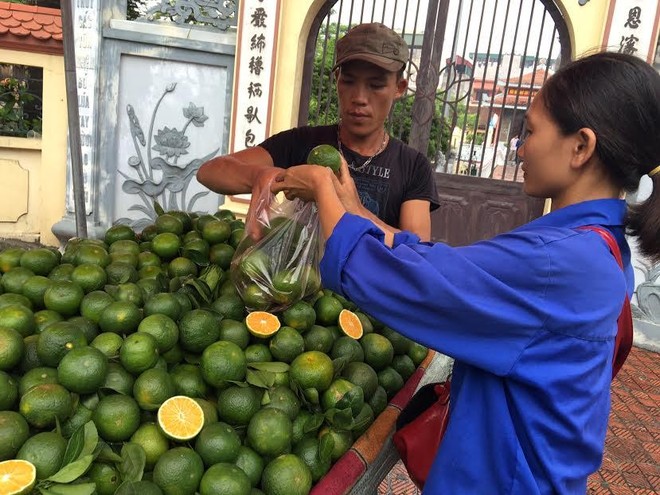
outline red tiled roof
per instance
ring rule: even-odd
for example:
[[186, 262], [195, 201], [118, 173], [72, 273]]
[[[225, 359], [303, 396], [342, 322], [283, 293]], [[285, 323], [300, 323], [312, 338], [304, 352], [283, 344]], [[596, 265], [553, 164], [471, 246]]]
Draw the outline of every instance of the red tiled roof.
[[534, 71], [530, 71], [523, 74], [521, 78], [517, 77], [509, 79], [508, 82], [502, 81], [498, 84], [502, 85], [528, 87], [532, 86], [532, 81], [534, 87], [540, 87], [549, 76], [553, 74], [553, 70], [547, 70], [547, 67], [539, 67]]
[[61, 13], [59, 9], [40, 7], [0, 1], [0, 48], [16, 50], [57, 54], [63, 54]]
[[507, 81], [500, 81], [498, 85], [505, 88], [502, 92], [498, 93], [494, 98], [494, 104], [508, 106], [526, 107], [531, 103], [531, 99], [536, 94], [547, 78], [551, 76], [554, 72], [544, 67], [539, 67], [534, 71], [530, 71], [524, 74], [520, 77], [512, 78]]
[[508, 106], [512, 107], [515, 106], [519, 108], [526, 108], [531, 102], [531, 97], [528, 95], [507, 95], [505, 99], [503, 93], [498, 93], [494, 98], [494, 106], [501, 106], [504, 99], [504, 106]]

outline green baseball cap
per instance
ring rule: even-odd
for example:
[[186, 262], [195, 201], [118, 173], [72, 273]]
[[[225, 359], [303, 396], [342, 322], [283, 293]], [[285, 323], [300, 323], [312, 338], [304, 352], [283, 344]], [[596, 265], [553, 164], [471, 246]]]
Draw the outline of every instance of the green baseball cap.
[[367, 23], [358, 25], [349, 30], [346, 35], [337, 41], [335, 63], [333, 70], [344, 63], [354, 60], [361, 60], [369, 62], [389, 71], [396, 72], [402, 69], [408, 61], [409, 53], [408, 46], [401, 36], [388, 27], [380, 23]]

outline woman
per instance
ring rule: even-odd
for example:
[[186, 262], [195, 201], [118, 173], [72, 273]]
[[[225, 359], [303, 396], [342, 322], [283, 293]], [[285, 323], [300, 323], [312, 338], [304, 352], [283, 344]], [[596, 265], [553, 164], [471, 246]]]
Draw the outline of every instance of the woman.
[[[525, 193], [552, 199], [552, 212], [508, 233], [465, 247], [453, 248], [444, 244], [419, 243], [415, 235], [385, 231], [351, 213], [355, 200], [350, 179], [336, 180], [328, 170], [307, 165], [284, 171], [272, 188], [290, 196], [316, 201], [327, 242], [321, 266], [324, 285], [340, 293], [389, 326], [430, 347], [455, 358], [449, 424], [425, 486], [424, 494], [585, 494], [587, 477], [601, 466], [610, 402], [613, 346], [623, 299], [633, 291], [633, 277], [625, 231], [638, 238], [641, 253], [660, 261], [660, 75], [644, 61], [622, 54], [601, 53], [573, 62], [549, 78], [525, 116], [527, 133], [519, 152], [525, 175]], [[628, 212], [620, 194], [635, 189], [644, 174], [653, 177], [652, 197]], [[623, 273], [599, 233], [578, 228], [589, 224], [606, 228], [616, 237], [625, 263]]]

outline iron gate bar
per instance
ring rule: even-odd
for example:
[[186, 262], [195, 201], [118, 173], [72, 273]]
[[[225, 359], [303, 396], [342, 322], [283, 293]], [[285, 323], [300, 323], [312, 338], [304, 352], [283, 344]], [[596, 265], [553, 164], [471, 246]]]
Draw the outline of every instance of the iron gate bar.
[[[513, 69], [513, 62], [520, 24], [522, 13], [523, 2], [520, 1], [513, 38], [511, 46], [511, 59], [507, 70], [505, 91], [500, 108], [500, 115], [503, 116], [506, 105], [506, 89], [511, 78], [511, 74]], [[506, 169], [508, 162], [508, 157], [510, 153], [510, 139], [511, 129], [515, 121], [515, 114], [517, 110], [514, 106], [513, 114], [510, 121], [507, 136], [506, 152], [502, 174], [502, 179], [506, 178]], [[518, 166], [514, 174], [514, 182], [517, 178]], [[493, 167], [491, 174], [492, 179], [495, 167]], [[498, 138], [501, 126], [498, 126]], [[493, 103], [494, 101], [494, 95], [493, 96]]]
[[[495, 146], [493, 146], [493, 157], [491, 163], [490, 172], [487, 177], [492, 179], [495, 171], [500, 133], [503, 125], [504, 113], [503, 111], [498, 115], [497, 124], [493, 130], [493, 139], [495, 142]], [[488, 117], [486, 120], [490, 126], [490, 120], [494, 114], [493, 109], [495, 105], [495, 93], [490, 100], [488, 110]], [[496, 90], [502, 64], [498, 62], [493, 79], [493, 86]], [[506, 29], [509, 18], [509, 9], [511, 6], [511, 0], [506, 3], [506, 9], [504, 12], [504, 31]], [[504, 52], [504, 36], [502, 36], [499, 53], [501, 57]], [[484, 165], [484, 159], [479, 166], [479, 172], [478, 176], [481, 177]], [[515, 50], [512, 50], [509, 62], [509, 67], [511, 67]], [[515, 27], [517, 28], [520, 21], [519, 17]], [[507, 155], [504, 158], [504, 166], [506, 166], [506, 161]], [[488, 138], [488, 129], [486, 129], [486, 138]], [[507, 135], [507, 137], [510, 132], [510, 128]], [[482, 151], [482, 158], [484, 153]], [[508, 145], [507, 150], [508, 153]]]
[[435, 96], [437, 91], [439, 71], [438, 67], [441, 58], [446, 25], [449, 0], [429, 0], [429, 14], [426, 19], [420, 64], [417, 80], [415, 97], [412, 108], [412, 125], [408, 142], [410, 146], [427, 155], [431, 125], [435, 111]]
[[[497, 15], [499, 4], [499, 0], [495, 0], [495, 6], [493, 16], [493, 21], [491, 24], [486, 53], [486, 60], [483, 73], [481, 85], [482, 89], [483, 89], [488, 71], [488, 63], [490, 59], [491, 50], [493, 39], [495, 24], [494, 20]], [[483, 165], [483, 157], [488, 138], [488, 130], [490, 123], [489, 119], [490, 117], [488, 114], [486, 122], [485, 136], [481, 146], [481, 158], [480, 165]], [[481, 110], [483, 98], [479, 97], [477, 104], [477, 127], [478, 129], [481, 115]], [[471, 142], [470, 156], [472, 156], [475, 147], [476, 139]], [[470, 164], [469, 168], [470, 176], [472, 171], [472, 164]], [[479, 167], [479, 174], [476, 176], [480, 176], [481, 169]], [[484, 13], [482, 9], [482, 18], [484, 17]], [[500, 65], [498, 62], [498, 68]]]
[[[537, 45], [537, 49], [533, 66], [532, 71], [532, 78], [530, 84], [530, 89], [526, 106], [528, 109], [531, 104], [533, 89], [535, 85], [536, 77], [536, 72], [538, 68], [538, 62], [542, 37], [543, 30], [545, 26], [545, 17], [547, 12], [548, 11], [544, 10], [542, 15], [541, 26], [541, 32], [539, 35], [539, 41]], [[549, 63], [552, 53], [551, 51], [546, 59], [545, 70], [545, 74], [541, 85], [544, 83], [548, 76], [548, 73], [550, 69]], [[516, 166], [515, 175], [516, 179], [519, 169], [520, 165], [519, 164]], [[554, 29], [553, 32], [554, 35]]]
[[[324, 42], [322, 52], [322, 60], [325, 60], [327, 53], [327, 47], [329, 30], [329, 26], [330, 18], [327, 16], [325, 29]], [[324, 84], [319, 84], [317, 96], [317, 103], [315, 120], [317, 123], [318, 121], [320, 110], [320, 105]], [[318, 76], [320, 81], [322, 81], [324, 76], [324, 65], [320, 64], [319, 68], [319, 72]]]
[[[404, 105], [407, 98], [414, 97], [416, 89], [412, 90], [408, 84], [406, 91], [401, 99], [392, 106], [388, 118], [389, 122], [387, 124], [391, 134], [395, 125], [395, 115], [398, 113], [404, 113], [405, 109]], [[415, 9], [416, 12], [411, 41], [409, 48], [410, 51], [407, 66], [407, 72], [404, 74], [409, 82], [412, 71], [413, 64], [413, 55], [416, 45], [417, 29], [417, 25], [419, 18], [420, 8]], [[399, 130], [394, 134], [397, 138], [401, 139], [403, 135], [405, 115], [401, 116], [403, 117], [398, 118]], [[404, 17], [403, 27], [401, 35], [404, 40], [406, 34], [405, 29], [409, 8], [409, 0], [406, 0], [406, 7]], [[394, 28], [394, 21], [391, 27]], [[417, 66], [417, 73], [420, 71]]]
[[[463, 8], [463, 0], [460, 0], [458, 11], [457, 22], [455, 23], [454, 36], [454, 41], [450, 55], [450, 66], [447, 73], [447, 82], [444, 95], [448, 96], [450, 88], [456, 83], [456, 97], [453, 101], [453, 105], [446, 97], [443, 100], [441, 115], [445, 117], [447, 105], [449, 105], [452, 115], [451, 124], [449, 127], [450, 132], [453, 136], [453, 131], [456, 126], [456, 122], [458, 118], [458, 103], [466, 97], [458, 98], [460, 95], [460, 86], [464, 79], [460, 76], [457, 82], [455, 80], [450, 83], [450, 76], [458, 74], [455, 69], [457, 53], [456, 50], [458, 42], [458, 36], [461, 24], [460, 21]], [[474, 2], [471, 0], [467, 23], [468, 28], [466, 32], [465, 41], [463, 45], [463, 55], [467, 49], [469, 27], [471, 23]], [[450, 145], [445, 157], [445, 172], [448, 172], [449, 162], [451, 155], [451, 137], [450, 139]], [[460, 148], [457, 157], [460, 160]], [[466, 119], [467, 117], [467, 103], [466, 105]]]
[[[459, 148], [459, 152], [457, 156], [456, 167], [454, 173], [459, 173], [460, 168], [460, 164], [462, 160], [461, 153], [465, 136], [465, 130], [467, 123], [467, 116], [469, 108], [469, 101], [470, 103], [474, 79], [474, 70], [472, 76], [468, 82], [468, 95], [466, 107], [466, 118], [464, 119]], [[476, 43], [475, 44], [475, 58], [478, 52], [479, 42], [481, 38], [481, 32], [483, 24], [483, 9], [482, 9], [478, 27]], [[479, 125], [479, 115], [477, 114], [472, 144], [470, 150], [470, 159], [468, 159], [468, 172], [469, 174], [470, 161], [475, 140]], [[469, 25], [466, 34], [466, 41], [469, 31]], [[466, 53], [464, 50], [463, 59], [465, 60]], [[475, 60], [475, 66], [478, 61]], [[474, 0], [470, 1], [474, 3]]]
[[310, 33], [316, 33], [316, 37], [311, 35], [307, 37], [304, 58], [304, 67], [310, 67], [308, 74], [303, 74], [303, 81], [301, 85], [299, 109], [298, 110], [298, 124], [303, 125], [307, 124], [309, 120], [309, 104], [312, 92], [312, 75], [314, 71], [314, 63], [316, 51], [316, 45], [323, 20], [328, 16], [332, 6], [330, 0], [321, 5], [318, 15], [312, 21], [310, 28]]
[[[324, 117], [324, 123], [328, 124], [330, 104], [333, 96], [334, 98], [333, 84], [332, 77], [328, 77], [323, 79], [327, 81], [329, 90], [328, 93], [329, 96], [326, 101], [326, 109]], [[334, 37], [335, 47], [338, 39], [340, 38], [341, 24], [341, 15], [343, 8], [343, 0], [340, 0], [340, 5], [338, 19], [335, 29]], [[329, 56], [334, 57], [334, 52]], [[351, 5], [351, 12], [352, 10], [352, 3]], [[338, 117], [334, 115], [335, 119]], [[327, 36], [326, 38], [326, 44], [327, 42]]]
[[[392, 135], [414, 144], [416, 138], [423, 141], [421, 149], [436, 165], [436, 169], [456, 173], [467, 173], [507, 180], [518, 180], [519, 164], [511, 175], [510, 139], [519, 129], [520, 105], [529, 104], [540, 77], [547, 78], [551, 66], [556, 67], [555, 37], [558, 33], [561, 41], [567, 39], [567, 30], [557, 6], [549, 0], [533, 0], [531, 7], [526, 0], [521, 0], [516, 10], [509, 0], [503, 9], [499, 1], [471, 0], [469, 7], [461, 0], [451, 0], [452, 18], [458, 5], [448, 62], [434, 60], [444, 55], [422, 45], [424, 58], [417, 68], [420, 45], [417, 41], [420, 16], [425, 14], [414, 1], [385, 0], [371, 3], [371, 17], [364, 1], [358, 5], [352, 0], [346, 6], [343, 0], [326, 0], [312, 23], [312, 32], [325, 33], [324, 39], [308, 40], [299, 117], [299, 125], [335, 122], [336, 95], [332, 78], [328, 77], [327, 60], [332, 55], [331, 40], [337, 40], [344, 32], [345, 24], [350, 27], [359, 22], [379, 21], [398, 31], [410, 44], [411, 56], [406, 68], [408, 79], [416, 75], [417, 81], [392, 108], [386, 125]], [[408, 134], [411, 98], [416, 98], [417, 104], [432, 95], [431, 112], [425, 112], [414, 125], [423, 120], [426, 130], [422, 135]], [[537, 46], [533, 50], [532, 25], [538, 27], [535, 4], [539, 1], [546, 7], [542, 12], [541, 29], [535, 31]], [[541, 62], [542, 44], [547, 41], [549, 45], [545, 74], [535, 74]], [[510, 27], [514, 28], [508, 68], [502, 67]], [[530, 19], [522, 53], [515, 48], [521, 39], [523, 16]], [[547, 13], [560, 24], [551, 31], [552, 37], [547, 40]], [[428, 77], [446, 77], [424, 91], [424, 84]], [[507, 39], [496, 40], [497, 31], [503, 23]], [[408, 29], [411, 11], [415, 12], [411, 39]], [[486, 53], [480, 53], [478, 49], [487, 36]], [[570, 51], [570, 44], [561, 43], [562, 55]], [[312, 112], [309, 97], [313, 91], [316, 105]], [[497, 124], [488, 131], [495, 114], [499, 117]], [[474, 61], [467, 57], [468, 51], [474, 46]], [[492, 164], [488, 174], [484, 172], [486, 159]], [[529, 94], [522, 94], [521, 88], [531, 85]], [[434, 58], [431, 64], [424, 50], [429, 51]], [[393, 8], [392, 17], [387, 16], [387, 8]], [[317, 87], [309, 85], [312, 74]], [[516, 20], [510, 19], [514, 10], [518, 13]], [[502, 102], [495, 102], [495, 96], [502, 96]], [[531, 68], [532, 74], [526, 74], [523, 82], [525, 70]], [[437, 32], [440, 23], [429, 29]], [[518, 72], [518, 82], [510, 80]], [[520, 66], [517, 72], [513, 66], [517, 61]], [[517, 95], [506, 96], [517, 88]], [[313, 66], [320, 61], [324, 61], [322, 67]], [[522, 15], [530, 7], [531, 15]], [[443, 39], [435, 39], [436, 48]], [[413, 121], [420, 112], [414, 111]], [[406, 8], [399, 16], [399, 8]], [[332, 26], [332, 19], [336, 19], [336, 26]], [[333, 6], [339, 8], [339, 12], [332, 10]], [[313, 48], [317, 46], [318, 59]], [[500, 156], [503, 148], [506, 156]], [[503, 136], [509, 137], [500, 143]]]
[[[523, 74], [524, 74], [525, 64], [527, 56], [527, 52], [530, 40], [531, 30], [531, 21], [529, 24], [527, 33], [525, 41], [525, 46], [523, 52], [523, 58], [520, 64], [520, 70], [518, 76], [518, 80], [517, 89], [514, 102], [514, 117], [518, 108], [518, 104], [520, 100], [520, 90], [522, 86]], [[536, 3], [534, 0], [532, 0], [531, 11], [530, 16], [530, 20], [534, 18], [534, 14]], [[530, 87], [530, 95], [533, 88], [534, 87]], [[506, 102], [506, 92], [504, 101]]]

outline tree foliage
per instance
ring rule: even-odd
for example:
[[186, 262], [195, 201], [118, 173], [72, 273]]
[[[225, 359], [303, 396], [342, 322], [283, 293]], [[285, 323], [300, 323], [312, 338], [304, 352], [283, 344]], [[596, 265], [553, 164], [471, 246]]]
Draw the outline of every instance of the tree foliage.
[[127, 20], [133, 20], [138, 19], [141, 15], [141, 13], [145, 11], [146, 7], [146, 0], [127, 0]]
[[10, 0], [10, 3], [16, 3], [35, 6], [51, 8], [55, 8], [60, 9], [60, 0]]

